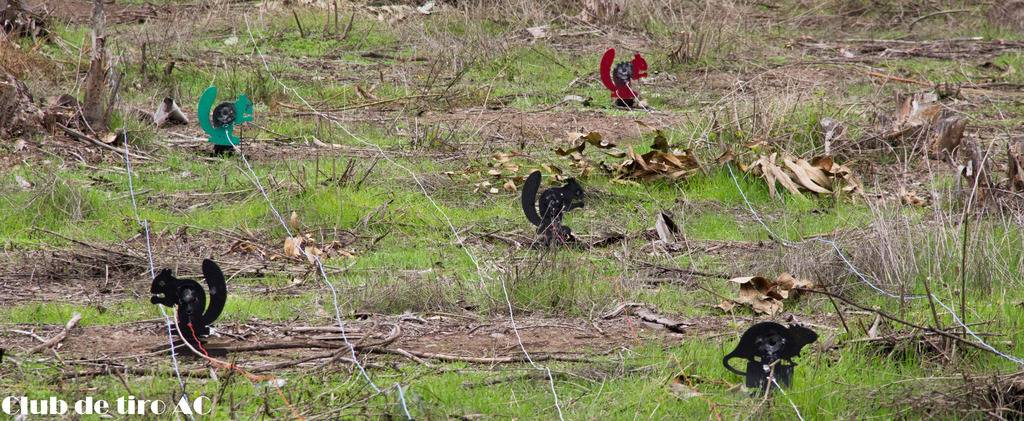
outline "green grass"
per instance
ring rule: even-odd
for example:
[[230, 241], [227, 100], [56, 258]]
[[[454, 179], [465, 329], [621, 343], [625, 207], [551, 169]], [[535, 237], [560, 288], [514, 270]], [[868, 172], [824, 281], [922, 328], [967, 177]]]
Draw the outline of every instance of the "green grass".
[[[821, 153], [820, 119], [831, 116], [847, 125], [844, 143], [873, 135], [873, 113], [892, 111], [891, 95], [916, 88], [869, 79], [854, 71], [833, 85], [791, 87], [783, 72], [760, 72], [809, 59], [790, 42], [806, 34], [824, 40], [859, 37], [928, 39], [961, 36], [1020, 39], [1021, 34], [982, 23], [977, 12], [963, 15], [963, 26], [943, 17], [928, 18], [913, 31], [891, 21], [892, 4], [854, 15], [832, 3], [817, 9], [754, 6], [756, 22], [725, 30], [702, 58], [673, 65], [668, 58], [684, 30], [711, 31], [710, 27], [666, 20], [669, 13], [631, 14], [629, 31], [523, 41], [523, 23], [503, 14], [468, 21], [458, 5], [391, 25], [360, 13], [346, 38], [324, 28], [324, 10], [296, 8], [306, 36], [300, 34], [290, 10], [248, 16], [270, 72], [255, 54], [240, 14], [213, 21], [187, 44], [148, 51], [156, 58], [144, 78], [119, 30], [113, 44], [125, 55], [122, 100], [112, 126], [125, 125], [151, 161], [133, 163], [138, 209], [164, 244], [182, 226], [203, 244], [194, 250], [236, 260], [228, 242], [208, 231], [235, 233], [281, 248], [286, 234], [249, 178], [239, 157], [201, 161], [193, 151], [161, 142], [167, 133], [129, 119], [129, 105], [149, 109], [169, 91], [189, 110], [206, 86], [217, 84], [225, 101], [245, 92], [255, 102], [258, 127], [245, 127], [246, 142], [263, 142], [248, 157], [271, 200], [285, 217], [295, 210], [305, 232], [338, 237], [353, 257], [334, 254], [324, 261], [334, 269], [328, 280], [338, 291], [342, 318], [360, 311], [385, 315], [474, 312], [482, 323], [504, 323], [510, 304], [516, 316], [593, 319], [622, 302], [647, 302], [671, 317], [713, 323], [713, 327], [695, 326], [684, 340], [657, 341], [646, 334], [627, 337], [628, 349], [594, 340], [572, 352], [599, 352], [584, 363], [545, 362], [555, 375], [554, 386], [568, 419], [795, 419], [794, 405], [804, 419], [913, 419], [936, 415], [906, 404], [932, 389], [951, 390], [967, 375], [1007, 374], [1018, 367], [986, 352], [958, 347], [951, 362], [933, 352], [861, 342], [875, 317], [867, 312], [846, 311], [847, 333], [829, 300], [812, 294], [785, 301], [785, 312], [813, 325], [822, 338], [800, 358], [794, 387], [763, 402], [734, 387], [743, 380], [722, 368], [721, 359], [752, 320], [766, 319], [741, 306], [727, 314], [713, 306], [736, 295], [736, 285], [718, 278], [657, 278], [644, 264], [740, 276], [795, 271], [858, 302], [923, 325], [936, 323], [927, 299], [904, 303], [872, 292], [825, 245], [813, 242], [790, 247], [776, 246], [748, 204], [771, 230], [788, 241], [838, 234], [844, 254], [884, 288], [924, 294], [925, 281], [942, 302], [960, 311], [961, 265], [959, 224], [933, 228], [938, 214], [959, 216], [955, 174], [940, 174], [921, 183], [945, 196], [938, 209], [890, 206], [874, 210], [862, 198], [771, 195], [763, 179], [734, 170], [737, 180], [714, 161], [729, 146], [747, 163], [758, 152], [786, 151], [804, 156]], [[679, 181], [617, 182], [598, 172], [580, 178], [588, 192], [586, 207], [566, 215], [565, 223], [587, 241], [611, 232], [628, 232], [630, 239], [607, 247], [547, 250], [511, 247], [484, 234], [531, 237], [535, 230], [523, 219], [518, 193], [478, 191], [475, 183], [505, 181], [486, 174], [494, 152], [518, 152], [519, 176], [546, 163], [575, 171], [546, 144], [524, 151], [475, 127], [451, 127], [421, 119], [420, 111], [501, 104], [520, 113], [554, 106], [567, 94], [591, 96], [597, 106], [561, 105], [554, 112], [656, 120], [661, 113], [675, 113], [682, 123], [663, 130], [672, 147], [693, 149], [708, 170]], [[360, 375], [344, 366], [279, 370], [288, 400], [306, 414], [335, 418], [403, 418], [394, 384], [402, 384], [410, 413], [418, 419], [476, 418], [551, 419], [557, 417], [549, 383], [528, 364], [478, 365], [433, 362], [433, 369], [397, 357], [360, 355], [382, 393], [374, 394]], [[79, 247], [63, 237], [117, 248], [139, 235], [124, 170], [116, 158], [83, 166], [72, 161], [17, 160], [0, 182], [0, 243], [11, 256]], [[967, 249], [967, 320], [1001, 351], [1023, 356], [1020, 229], [993, 212], [972, 226], [981, 240]], [[103, 376], [57, 381], [62, 371], [94, 369], [72, 362], [81, 355], [62, 355], [62, 361], [19, 356], [16, 364], [0, 364], [0, 388], [38, 397], [167, 397], [179, 388], [167, 360], [151, 366], [159, 376]], [[233, 279], [223, 323], [333, 324], [334, 304], [317, 272], [303, 277], [270, 272], [266, 277]], [[158, 316], [141, 283], [130, 287], [139, 297], [86, 302], [69, 299], [19, 302], [0, 309], [0, 329], [61, 326], [77, 311], [83, 327], [114, 326]], [[594, 72], [608, 39], [614, 39], [622, 60], [632, 48], [641, 47], [653, 68], [673, 77], [640, 87], [657, 113], [612, 109]], [[188, 392], [216, 399], [216, 419], [291, 418], [286, 405], [273, 388], [219, 372], [218, 379], [189, 379]], [[1022, 81], [1024, 54], [1007, 51], [991, 58], [994, 67], [924, 58], [886, 60], [876, 65], [890, 74], [933, 82]], [[979, 102], [970, 97], [945, 104], [971, 118], [974, 136], [987, 140], [993, 128], [1015, 134], [1024, 105], [994, 96]], [[277, 83], [278, 79], [318, 108], [343, 108], [372, 101], [357, 94], [356, 84], [384, 101], [452, 86], [446, 101], [406, 102], [339, 112], [346, 130], [294, 113], [300, 99]], [[54, 26], [63, 44], [18, 42], [22, 49], [56, 60], [65, 79], [73, 81], [84, 63], [76, 49], [89, 41], [85, 25]], [[871, 187], [896, 159], [891, 153], [845, 149], [842, 157]], [[658, 211], [670, 209], [686, 237], [671, 254], [644, 237]], [[314, 138], [346, 148], [266, 156], [282, 140], [293, 151]], [[924, 230], [891, 238], [871, 238], [881, 219]], [[691, 380], [701, 397], [677, 397], [668, 384], [681, 373]], [[904, 266], [886, 268], [871, 251], [898, 249]], [[653, 133], [620, 140], [639, 153], [648, 152]], [[356, 176], [344, 183], [326, 178], [354, 161]], [[235, 361], [248, 368], [262, 364], [267, 357], [244, 353]], [[369, 172], [376, 150], [378, 144], [405, 169], [383, 159]], [[163, 62], [178, 57], [202, 58], [178, 61], [170, 77], [162, 75]], [[894, 323], [882, 322], [882, 333], [912, 333]], [[953, 316], [939, 307], [938, 325], [953, 327]], [[752, 152], [741, 145], [764, 140], [771, 146]], [[952, 408], [937, 408], [939, 418], [961, 418]], [[869, 21], [835, 33], [836, 22]], [[183, 358], [185, 368], [207, 372], [199, 362]], [[576, 31], [557, 18], [551, 31]], [[18, 186], [14, 174], [32, 183], [28, 190]], [[799, 73], [797, 80], [813, 80], [820, 75]], [[609, 160], [590, 148], [587, 157]], [[371, 51], [398, 59], [366, 57]], [[478, 383], [512, 376], [486, 387]], [[515, 346], [495, 353], [517, 354]]]
[[[648, 345], [616, 359], [599, 358], [588, 364], [550, 363], [563, 413], [574, 419], [624, 419], [628, 418], [677, 419], [680, 413], [695, 418], [709, 418], [716, 412], [724, 418], [743, 417], [760, 404], [761, 397], [751, 397], [714, 379], [728, 379], [729, 384], [741, 381], [719, 365], [721, 353], [733, 346], [733, 338], [718, 341], [693, 340], [669, 349]], [[549, 384], [526, 366], [505, 366], [492, 370], [460, 364], [446, 364], [441, 372], [415, 366], [372, 374], [376, 383], [386, 388], [401, 375], [408, 409], [418, 420], [477, 415], [529, 419], [554, 417], [556, 412]], [[787, 420], [796, 416], [791, 405], [795, 405], [805, 419], [828, 419], [854, 417], [894, 418], [901, 410], [896, 402], [888, 402], [872, 392], [939, 373], [910, 361], [894, 361], [878, 358], [862, 347], [845, 348], [841, 359], [824, 355], [800, 359], [793, 387], [784, 395], [777, 393], [763, 409], [762, 416]], [[394, 388], [369, 403], [348, 407], [354, 399], [367, 393], [363, 380], [354, 374], [326, 373], [317, 376], [285, 375], [284, 391], [293, 406], [318, 412], [342, 409], [340, 417], [365, 415], [401, 417]], [[269, 416], [288, 417], [288, 408], [276, 393], [264, 385], [252, 386], [239, 376], [222, 376], [220, 380], [189, 380], [190, 394], [204, 394], [216, 402], [213, 419], [231, 419], [230, 414], [252, 414], [266, 411]], [[43, 381], [34, 382], [28, 396], [46, 398], [51, 392], [68, 401], [89, 397], [112, 400], [128, 395], [164, 399], [165, 391], [177, 385], [167, 376], [134, 380], [129, 391], [112, 376], [80, 381], [83, 387], [57, 390]], [[682, 398], [672, 392], [669, 383], [677, 375], [684, 375], [702, 396]], [[58, 373], [49, 366], [36, 366], [40, 379]], [[507, 380], [488, 387], [480, 384], [496, 379]], [[881, 398], [868, 408], [863, 402]]]
[[0, 309], [0, 323], [46, 325], [64, 325], [74, 313], [79, 313], [83, 316], [78, 326], [113, 325], [143, 319], [152, 314], [152, 305], [146, 300], [119, 301], [110, 306], [96, 305], [79, 305], [64, 303], [45, 302], [19, 305]]

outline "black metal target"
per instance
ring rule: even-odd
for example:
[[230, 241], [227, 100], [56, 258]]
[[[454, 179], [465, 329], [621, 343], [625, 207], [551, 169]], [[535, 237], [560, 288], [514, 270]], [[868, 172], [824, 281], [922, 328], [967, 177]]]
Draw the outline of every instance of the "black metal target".
[[[747, 388], [769, 389], [770, 378], [774, 378], [781, 387], [787, 387], [791, 384], [795, 365], [791, 358], [798, 357], [803, 347], [816, 341], [818, 334], [807, 328], [796, 325], [788, 327], [772, 322], [763, 322], [751, 326], [741, 337], [735, 349], [723, 358], [725, 368], [744, 377]], [[729, 364], [729, 360], [735, 358], [747, 359], [746, 371], [740, 371]]]
[[632, 62], [621, 62], [616, 65], [614, 69], [613, 76], [616, 81], [620, 84], [627, 84], [629, 80], [633, 77], [633, 73], [634, 71]]

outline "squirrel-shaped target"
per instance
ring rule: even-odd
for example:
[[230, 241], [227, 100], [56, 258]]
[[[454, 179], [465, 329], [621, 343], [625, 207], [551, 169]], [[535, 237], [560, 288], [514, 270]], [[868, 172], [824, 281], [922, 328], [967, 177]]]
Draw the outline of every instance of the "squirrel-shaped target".
[[214, 145], [214, 155], [232, 151], [234, 147], [240, 144], [240, 138], [234, 134], [234, 127], [254, 119], [253, 103], [242, 93], [235, 102], [223, 102], [213, 107], [217, 94], [216, 86], [209, 86], [200, 97], [198, 107], [198, 120], [202, 129], [207, 133], [209, 142]]
[[635, 54], [632, 61], [618, 63], [612, 68], [615, 58], [615, 48], [610, 48], [603, 54], [600, 66], [600, 77], [603, 84], [611, 93], [615, 106], [631, 109], [635, 107], [638, 95], [631, 85], [631, 81], [648, 76], [648, 64], [640, 54]]
[[[723, 358], [723, 364], [729, 371], [745, 377], [745, 383], [748, 388], [768, 389], [769, 383], [769, 376], [773, 376], [778, 384], [784, 387], [790, 387], [796, 363], [791, 360], [800, 354], [803, 347], [816, 341], [818, 336], [815, 332], [803, 326], [795, 325], [788, 327], [772, 322], [761, 322], [752, 326], [743, 333], [735, 349]], [[728, 363], [733, 358], [747, 359], [746, 372], [738, 370]]]
[[525, 215], [530, 222], [537, 227], [537, 233], [542, 235], [543, 245], [548, 246], [559, 243], [563, 244], [576, 240], [570, 229], [562, 224], [562, 220], [565, 213], [571, 210], [584, 207], [584, 192], [581, 185], [573, 178], [569, 178], [563, 186], [548, 189], [541, 194], [539, 200], [540, 214], [537, 210], [538, 200], [537, 195], [541, 180], [541, 175], [540, 171], [534, 171], [527, 178], [524, 184], [521, 199], [522, 207]]
[[210, 333], [209, 325], [218, 318], [225, 306], [227, 293], [226, 284], [223, 273], [217, 264], [209, 259], [204, 259], [202, 263], [202, 272], [209, 290], [209, 306], [207, 306], [206, 292], [197, 281], [190, 279], [180, 279], [173, 276], [170, 269], [164, 269], [153, 279], [151, 287], [151, 303], [176, 308], [176, 314], [181, 335], [188, 342], [194, 346], [198, 344], [199, 337], [207, 337]]

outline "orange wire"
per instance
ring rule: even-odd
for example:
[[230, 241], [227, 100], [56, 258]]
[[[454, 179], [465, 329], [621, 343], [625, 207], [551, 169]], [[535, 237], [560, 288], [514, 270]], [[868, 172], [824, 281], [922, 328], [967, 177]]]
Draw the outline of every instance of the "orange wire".
[[[240, 374], [251, 382], [255, 383], [266, 381], [273, 386], [278, 394], [288, 407], [295, 419], [305, 421], [307, 420], [297, 411], [284, 394], [277, 381], [277, 377], [272, 375], [264, 376], [260, 376], [250, 373], [234, 364], [217, 359], [210, 356], [199, 340], [193, 327], [191, 321], [187, 325], [192, 335], [202, 352], [200, 355], [217, 368], [232, 370]], [[177, 326], [177, 319], [175, 323]]]

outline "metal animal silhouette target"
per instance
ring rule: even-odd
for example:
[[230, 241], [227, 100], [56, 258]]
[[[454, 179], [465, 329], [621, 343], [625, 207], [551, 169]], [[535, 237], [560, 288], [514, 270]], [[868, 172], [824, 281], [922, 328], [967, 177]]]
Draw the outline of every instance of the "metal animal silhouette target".
[[242, 93], [235, 102], [222, 102], [213, 108], [217, 95], [217, 90], [216, 86], [209, 86], [200, 97], [198, 107], [198, 120], [201, 127], [208, 136], [208, 141], [213, 144], [215, 153], [220, 153], [233, 150], [234, 146], [240, 145], [240, 138], [234, 134], [235, 126], [253, 120], [253, 103]]

